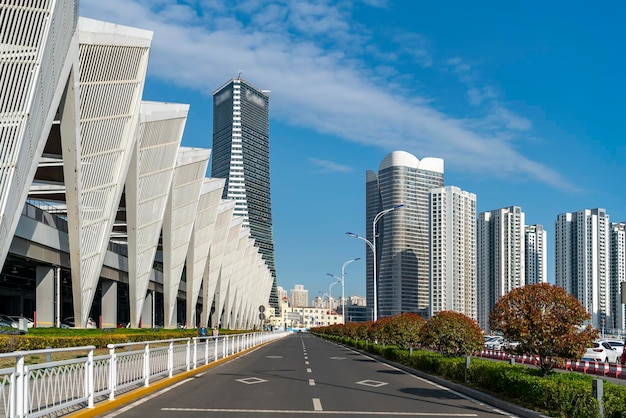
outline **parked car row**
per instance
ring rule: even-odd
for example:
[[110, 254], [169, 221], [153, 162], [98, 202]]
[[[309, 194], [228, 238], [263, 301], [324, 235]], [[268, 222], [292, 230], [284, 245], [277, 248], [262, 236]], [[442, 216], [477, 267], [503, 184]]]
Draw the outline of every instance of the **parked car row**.
[[19, 328], [20, 320], [25, 319], [27, 322], [27, 327], [31, 329], [34, 325], [34, 321], [31, 319], [26, 317], [0, 314], [0, 327], [4, 327]]
[[[617, 339], [603, 338], [593, 342], [592, 346], [587, 348], [581, 360], [603, 362], [615, 364], [620, 363], [623, 365], [626, 364], [626, 350], [624, 350], [624, 340]], [[503, 336], [493, 335], [485, 335], [484, 348], [487, 350], [494, 350], [499, 351], [507, 348], [514, 347], [521, 343], [513, 341], [507, 341]]]
[[[16, 316], [0, 314], [0, 327], [4, 327], [19, 328], [20, 320], [25, 319], [27, 323], [27, 327], [31, 329], [34, 325], [33, 319], [26, 317], [20, 316]], [[74, 317], [67, 317], [61, 321], [61, 328], [72, 328], [76, 326]], [[97, 324], [93, 318], [89, 317], [85, 328], [97, 328]]]
[[[68, 317], [64, 319], [63, 319], [61, 323], [61, 328], [67, 329], [68, 328], [73, 328], [76, 326], [74, 317]], [[93, 318], [89, 317], [87, 321], [86, 328], [97, 328], [97, 325]]]
[[506, 348], [512, 348], [518, 346], [520, 343], [516, 341], [512, 341], [506, 340], [503, 336], [499, 336], [485, 336], [484, 348], [488, 350], [502, 350]]

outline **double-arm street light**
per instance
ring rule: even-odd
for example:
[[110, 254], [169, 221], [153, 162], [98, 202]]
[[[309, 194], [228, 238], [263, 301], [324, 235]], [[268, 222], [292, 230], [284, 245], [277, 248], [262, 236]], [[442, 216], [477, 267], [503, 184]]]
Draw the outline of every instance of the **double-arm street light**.
[[337, 278], [337, 281], [332, 282], [329, 287], [328, 297], [328, 301], [329, 309], [332, 309], [331, 302], [332, 295], [331, 291], [332, 287], [341, 281], [341, 279]]
[[344, 325], [345, 323], [345, 302], [346, 304], [345, 297], [345, 267], [349, 264], [356, 261], [360, 260], [360, 258], [361, 257], [346, 261], [342, 266], [341, 273], [341, 277], [338, 277], [330, 273], [327, 273], [327, 275], [335, 278], [341, 282], [342, 286], [342, 294], [341, 298], [342, 304], [342, 315]]
[[346, 232], [346, 235], [352, 237], [360, 239], [366, 242], [366, 243], [372, 251], [373, 257], [373, 320], [377, 322], [378, 316], [377, 287], [377, 267], [376, 244], [376, 226], [379, 220], [385, 215], [397, 209], [401, 208], [405, 206], [404, 204], [400, 204], [390, 208], [382, 211], [377, 214], [374, 218], [372, 222], [372, 242], [356, 234], [350, 232]]

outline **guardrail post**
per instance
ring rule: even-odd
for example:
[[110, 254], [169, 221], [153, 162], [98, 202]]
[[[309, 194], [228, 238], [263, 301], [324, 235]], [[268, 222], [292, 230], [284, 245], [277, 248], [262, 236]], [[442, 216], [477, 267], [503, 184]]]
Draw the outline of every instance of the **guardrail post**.
[[11, 409], [14, 411], [12, 416], [21, 417], [25, 417], [26, 407], [26, 399], [28, 395], [26, 384], [27, 379], [25, 377], [25, 360], [23, 354], [19, 354], [16, 360], [16, 375], [15, 388], [14, 405]]
[[[150, 348], [149, 343], [145, 343], [144, 346], [144, 351], [143, 355], [144, 365], [143, 372], [144, 376], [144, 387], [148, 387], [149, 385], [151, 370], [150, 367]], [[171, 373], [170, 376], [171, 378]]]
[[109, 359], [109, 388], [110, 392], [109, 397], [110, 401], [115, 399], [115, 394], [117, 378], [117, 357], [114, 346], [112, 344], [108, 344], [110, 361]]
[[218, 359], [218, 340], [216, 337], [214, 340], [215, 350], [214, 361], [217, 361]]
[[205, 347], [204, 351], [205, 365], [209, 363], [208, 358], [209, 345], [209, 341], [208, 337], [204, 337], [204, 347]]
[[194, 337], [193, 340], [193, 369], [196, 369], [197, 367], [197, 337]]
[[86, 368], [86, 380], [85, 384], [86, 388], [86, 394], [88, 398], [88, 403], [87, 408], [94, 408], [94, 365], [93, 356], [94, 348], [90, 348], [88, 352]]
[[174, 362], [173, 355], [173, 348], [174, 342], [170, 341], [168, 349], [168, 376], [171, 378], [173, 375], [173, 366]]
[[[191, 365], [190, 356], [191, 351], [190, 348], [190, 339], [187, 339], [186, 348], [186, 371], [187, 371], [191, 370], [190, 365]], [[195, 367], [195, 342], [194, 344], [194, 369]]]
[[593, 379], [592, 384], [592, 393], [594, 397], [598, 402], [599, 412], [599, 417], [604, 418], [605, 416], [604, 412], [603, 395], [603, 380], [599, 379]]
[[222, 346], [222, 358], [224, 358], [226, 357], [227, 341], [228, 336], [224, 336]]

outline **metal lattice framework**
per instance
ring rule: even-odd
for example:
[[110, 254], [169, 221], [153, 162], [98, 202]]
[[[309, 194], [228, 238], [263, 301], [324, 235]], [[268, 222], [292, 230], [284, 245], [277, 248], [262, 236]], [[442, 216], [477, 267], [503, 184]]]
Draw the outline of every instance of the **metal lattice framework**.
[[79, 56], [72, 69], [61, 121], [65, 186], [72, 272], [72, 286], [75, 315], [79, 324], [86, 325], [115, 218], [112, 214], [117, 212], [132, 154], [135, 137], [152, 33], [147, 31], [81, 18], [78, 24]]
[[73, 1], [45, 1], [15, 0], [0, 3], [0, 238], [0, 266], [4, 263], [20, 217], [20, 213], [36, 171], [70, 68], [64, 63], [75, 31], [77, 18], [77, 4]]
[[237, 299], [241, 297], [239, 294], [239, 281], [243, 278], [245, 266], [244, 265], [246, 244], [250, 238], [250, 232], [248, 228], [244, 228], [239, 231], [239, 235], [235, 242], [236, 247], [233, 252], [234, 256], [230, 261], [230, 270], [228, 274], [228, 297], [225, 302], [225, 322], [228, 327], [237, 328], [235, 324], [236, 320], [235, 306]]
[[216, 221], [218, 209], [226, 179], [209, 178], [204, 180], [198, 206], [197, 213], [193, 228], [192, 235], [186, 262], [187, 298], [186, 302], [188, 323], [191, 325], [195, 325], [197, 321], [196, 314], [196, 309], [204, 276], [207, 269], [207, 261]]
[[230, 301], [234, 298], [234, 295], [231, 283], [233, 268], [236, 263], [236, 258], [239, 254], [237, 252], [239, 237], [242, 230], [243, 222], [243, 217], [237, 215], [231, 222], [228, 235], [227, 242], [220, 275], [221, 292], [225, 296], [219, 299], [219, 304], [216, 304], [216, 309], [219, 309], [219, 312], [224, 312], [222, 322], [225, 327], [230, 327], [230, 309], [231, 305]]
[[[211, 149], [180, 148], [189, 105], [141, 101], [152, 39], [150, 31], [77, 17], [77, 0], [14, 0], [0, 3], [0, 259], [4, 264], [27, 199], [53, 221], [62, 239], [36, 242], [42, 231], [35, 231], [30, 238], [35, 244], [46, 244], [62, 258], [36, 260], [38, 269], [67, 269], [68, 241], [74, 314], [77, 327], [86, 326], [98, 285], [103, 279], [120, 282], [128, 272], [131, 326], [139, 327], [151, 279], [156, 290], [161, 275], [153, 267], [160, 243], [163, 256], [163, 286], [165, 327], [176, 327], [176, 298], [187, 298], [187, 323], [194, 324], [197, 303], [203, 303], [202, 323], [218, 323], [258, 325], [258, 306], [267, 304], [273, 276], [238, 218], [233, 218], [235, 202], [220, 200], [225, 179], [205, 179]], [[181, 280], [186, 266], [187, 288], [181, 288]], [[52, 317], [41, 321], [52, 325]], [[58, 241], [65, 243], [53, 248]]]
[[165, 327], [176, 327], [176, 302], [194, 223], [203, 182], [207, 168], [211, 150], [181, 147], [179, 151], [170, 194], [167, 204], [163, 225], [162, 237], [163, 247], [163, 271], [164, 317]]
[[[203, 292], [206, 301], [203, 305], [203, 319], [211, 315], [211, 324], [218, 325], [220, 320], [221, 312], [216, 309], [222, 297], [222, 287], [220, 281], [220, 274], [223, 256], [225, 251], [225, 247], [231, 220], [233, 216], [235, 202], [231, 200], [221, 200], [218, 210], [212, 243], [209, 254], [208, 269], [207, 277], [205, 281], [208, 285]], [[215, 310], [211, 313], [212, 304], [216, 306]], [[205, 323], [210, 322], [205, 319]]]
[[188, 105], [148, 102], [143, 102], [140, 111], [140, 121], [136, 144], [126, 182], [126, 210], [128, 230], [130, 322], [135, 328], [139, 325], [157, 248], [170, 189], [162, 185], [172, 183], [177, 152], [180, 145], [188, 111]]
[[242, 261], [243, 266], [241, 279], [237, 283], [236, 291], [237, 295], [235, 299], [235, 306], [234, 311], [237, 315], [236, 324], [236, 329], [243, 329], [250, 324], [249, 319], [246, 314], [251, 303], [251, 295], [247, 292], [250, 281], [252, 279], [253, 263], [254, 257], [258, 250], [253, 239], [248, 239]]

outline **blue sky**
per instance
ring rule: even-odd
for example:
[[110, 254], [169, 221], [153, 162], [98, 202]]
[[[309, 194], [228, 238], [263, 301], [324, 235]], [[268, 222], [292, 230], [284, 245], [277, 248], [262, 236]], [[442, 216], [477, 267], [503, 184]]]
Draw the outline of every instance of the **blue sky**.
[[[407, 1], [379, 0], [347, 1], [269, 1], [81, 0], [79, 15], [154, 31], [144, 99], [191, 104], [182, 145], [211, 148], [212, 122], [212, 92], [242, 70], [242, 77], [259, 88], [270, 90], [270, 139], [273, 218], [278, 284], [287, 289], [302, 283], [312, 297], [327, 290], [332, 281], [325, 273], [339, 275], [343, 262], [361, 256], [346, 269], [345, 293], [365, 295], [365, 244], [344, 234], [348, 231], [365, 235], [365, 170], [377, 168], [389, 151], [404, 150], [419, 158], [440, 157], [445, 159], [445, 182], [476, 194], [479, 212], [517, 204], [526, 214], [526, 224], [543, 224], [548, 232], [548, 277], [554, 279], [553, 231], [556, 214], [588, 208], [605, 208], [614, 222], [626, 221], [626, 196], [624, 185], [626, 157], [626, 55], [624, 51], [626, 6], [623, 2], [551, 1]], [[333, 286], [334, 298], [340, 295], [339, 286]]]

